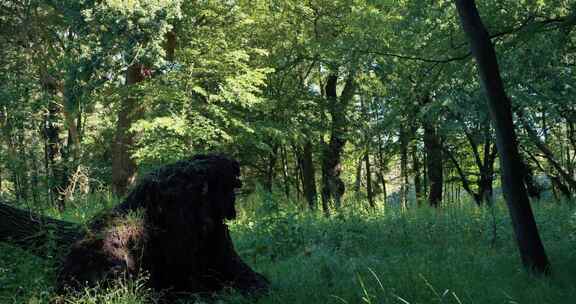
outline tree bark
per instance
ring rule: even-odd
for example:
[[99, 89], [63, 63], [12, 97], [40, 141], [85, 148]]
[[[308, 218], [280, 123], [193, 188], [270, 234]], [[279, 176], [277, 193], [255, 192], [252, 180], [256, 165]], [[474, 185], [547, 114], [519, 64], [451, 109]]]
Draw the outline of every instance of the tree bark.
[[428, 200], [431, 207], [438, 207], [442, 201], [443, 181], [443, 165], [442, 144], [441, 139], [435, 127], [426, 121], [424, 124], [424, 144], [427, 156], [427, 167], [429, 190]]
[[550, 265], [541, 241], [524, 184], [516, 173], [522, 171], [521, 159], [517, 147], [517, 141], [512, 116], [511, 103], [506, 94], [499, 70], [496, 54], [488, 33], [477, 10], [475, 0], [455, 0], [456, 5], [463, 29], [469, 39], [472, 53], [476, 60], [480, 78], [484, 91], [487, 97], [490, 116], [496, 131], [496, 138], [500, 160], [502, 175], [502, 185], [512, 221], [521, 258], [524, 266], [528, 269], [537, 273], [546, 274], [550, 272]]
[[355, 179], [354, 186], [354, 191], [357, 195], [358, 194], [360, 193], [362, 177], [362, 172], [364, 157], [362, 157], [358, 159], [356, 165]]
[[400, 194], [401, 206], [403, 210], [407, 209], [408, 201], [409, 186], [408, 169], [408, 152], [409, 136], [407, 132], [406, 127], [403, 122], [401, 123], [399, 132], [400, 148], [400, 167], [401, 181]]
[[412, 152], [411, 150], [413, 164], [414, 184], [415, 194], [417, 203], [419, 206], [423, 198], [422, 187], [421, 177], [420, 173], [421, 169], [421, 165], [418, 156], [417, 146], [415, 145], [416, 144], [412, 145]]
[[470, 194], [474, 200], [474, 201], [479, 207], [482, 203], [482, 199], [481, 195], [475, 192], [471, 189], [471, 184], [467, 176], [461, 167], [455, 155], [447, 148], [444, 149], [446, 155], [447, 155], [454, 165], [455, 168], [459, 176], [462, 183], [462, 186], [466, 192]]
[[281, 145], [281, 155], [282, 169], [284, 186], [284, 190], [286, 198], [287, 199], [291, 198], [290, 197], [290, 182], [289, 178], [288, 167], [287, 152], [285, 146]]
[[490, 136], [486, 135], [485, 139], [484, 148], [484, 161], [480, 170], [480, 177], [478, 185], [479, 189], [479, 194], [484, 202], [488, 204], [492, 204], [493, 188], [494, 165], [497, 154], [497, 150], [496, 145], [493, 145]]
[[536, 146], [543, 154], [546, 159], [562, 177], [569, 185], [571, 189], [576, 189], [576, 181], [573, 177], [569, 172], [569, 170], [565, 170], [560, 163], [556, 159], [553, 152], [549, 149], [547, 145], [541, 140], [537, 133], [532, 127], [526, 120], [523, 114], [519, 109], [516, 112], [521, 121], [524, 128], [532, 141]]
[[[134, 143], [134, 134], [129, 130], [133, 123], [142, 117], [144, 112], [142, 108], [139, 104], [139, 100], [134, 96], [130, 96], [122, 101], [117, 118], [115, 137], [112, 148], [112, 189], [115, 195], [121, 196], [125, 194], [129, 186], [133, 184], [136, 179], [137, 167], [135, 162], [130, 155], [130, 150]], [[132, 86], [144, 81], [145, 77], [143, 70], [145, 68], [140, 64], [134, 64], [128, 68], [126, 76], [126, 86]]]
[[325, 93], [331, 118], [330, 135], [329, 143], [323, 147], [323, 157], [322, 161], [323, 169], [323, 200], [333, 199], [335, 207], [339, 208], [341, 204], [341, 199], [345, 191], [345, 186], [340, 176], [342, 170], [341, 157], [345, 143], [346, 143], [347, 125], [346, 111], [352, 99], [354, 91], [354, 83], [353, 74], [350, 74], [347, 78], [341, 95], [338, 98], [337, 91], [338, 75], [332, 72], [328, 77], [325, 88]]
[[272, 150], [269, 154], [267, 167], [266, 170], [266, 175], [265, 179], [264, 188], [267, 192], [271, 193], [273, 189], [273, 184], [275, 173], [276, 161], [277, 163], [279, 145], [275, 144], [272, 148]]
[[312, 147], [312, 143], [309, 139], [305, 141], [302, 152], [299, 156], [300, 159], [299, 162], [302, 169], [302, 186], [305, 197], [309, 207], [312, 211], [316, 210], [317, 206], [317, 192], [315, 176], [315, 169], [313, 161]]
[[[0, 242], [6, 242], [28, 251], [37, 256], [44, 258], [49, 258], [48, 255], [61, 248], [65, 248], [69, 247], [75, 242], [83, 237], [84, 233], [80, 225], [64, 221], [57, 220], [39, 215], [32, 212], [22, 210], [0, 202]], [[52, 243], [56, 248], [46, 248]]]
[[364, 157], [365, 166], [366, 170], [366, 181], [367, 185], [366, 186], [368, 201], [371, 208], [373, 209], [376, 207], [375, 204], [373, 196], [372, 187], [372, 181], [371, 170], [370, 159], [368, 151], [367, 152]]
[[45, 72], [41, 72], [40, 79], [42, 87], [49, 100], [44, 121], [44, 135], [47, 146], [47, 154], [49, 173], [49, 198], [58, 208], [62, 212], [65, 208], [65, 193], [67, 186], [67, 171], [65, 164], [62, 141], [60, 138], [60, 127], [62, 110], [60, 104], [55, 100], [61, 90], [61, 85], [52, 76]]

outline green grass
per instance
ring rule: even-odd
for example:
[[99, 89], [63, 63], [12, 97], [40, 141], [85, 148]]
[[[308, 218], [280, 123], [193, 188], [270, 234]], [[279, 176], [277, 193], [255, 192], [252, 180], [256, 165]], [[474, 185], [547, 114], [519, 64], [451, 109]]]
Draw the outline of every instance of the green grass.
[[[507, 211], [501, 202], [495, 209], [478, 209], [471, 205], [449, 207], [438, 210], [415, 208], [404, 212], [391, 208], [375, 212], [355, 211], [361, 208], [348, 208], [328, 219], [299, 210], [294, 203], [270, 196], [257, 195], [239, 202], [241, 218], [231, 225], [237, 249], [243, 258], [257, 270], [264, 273], [272, 282], [271, 294], [259, 299], [258, 303], [520, 303], [573, 303], [576, 295], [576, 209], [567, 203], [540, 202], [533, 205], [547, 251], [553, 265], [553, 276], [549, 278], [534, 277], [523, 271], [511, 231], [511, 226]], [[0, 303], [47, 303], [53, 295], [54, 270], [50, 261], [39, 260], [6, 245], [0, 245]], [[70, 298], [68, 303], [153, 303], [155, 297], [140, 281], [120, 283], [114, 290], [106, 289], [89, 290], [74, 299]], [[98, 210], [86, 203], [86, 210], [80, 206], [65, 217], [81, 221]], [[233, 294], [227, 294], [215, 301], [222, 303], [247, 303], [252, 301]], [[203, 303], [203, 300], [190, 297], [180, 303]]]

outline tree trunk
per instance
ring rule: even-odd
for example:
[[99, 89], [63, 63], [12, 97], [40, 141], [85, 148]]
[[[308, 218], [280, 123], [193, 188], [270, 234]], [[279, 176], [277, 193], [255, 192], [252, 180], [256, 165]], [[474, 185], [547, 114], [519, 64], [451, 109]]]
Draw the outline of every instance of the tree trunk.
[[284, 190], [286, 198], [287, 199], [291, 198], [290, 197], [290, 183], [288, 175], [288, 167], [287, 152], [285, 147], [281, 145], [281, 153], [282, 169], [284, 186]]
[[420, 161], [418, 157], [418, 153], [416, 144], [412, 146], [412, 152], [411, 150], [413, 165], [414, 181], [414, 185], [416, 200], [418, 205], [420, 205], [423, 198], [422, 187], [421, 177], [420, 173], [421, 169]]
[[312, 211], [316, 210], [317, 204], [317, 192], [315, 176], [315, 170], [313, 161], [312, 148], [312, 142], [307, 139], [303, 146], [303, 150], [301, 154], [300, 165], [302, 169], [302, 184], [304, 195], [309, 207]]
[[540, 199], [542, 190], [540, 186], [538, 185], [534, 179], [534, 174], [532, 169], [523, 159], [522, 162], [522, 174], [523, 180], [526, 186], [527, 192], [530, 198], [535, 199]]
[[377, 174], [379, 179], [382, 186], [383, 198], [384, 205], [386, 205], [387, 201], [387, 190], [386, 181], [382, 172], [378, 172]]
[[377, 173], [379, 179], [382, 186], [382, 190], [384, 198], [384, 205], [386, 205], [387, 199], [387, 193], [385, 175], [386, 171], [385, 169], [386, 165], [384, 160], [383, 149], [382, 145], [383, 145], [381, 136], [379, 133], [378, 138], [378, 154], [379, 170]]
[[355, 179], [354, 186], [354, 191], [357, 195], [358, 194], [360, 193], [362, 177], [362, 172], [364, 157], [362, 157], [358, 159], [356, 165]]
[[437, 132], [436, 128], [426, 121], [424, 124], [424, 142], [427, 158], [427, 167], [429, 190], [428, 200], [431, 207], [438, 207], [442, 201], [443, 181], [443, 167], [442, 144], [440, 137]]
[[[130, 155], [130, 150], [134, 143], [134, 135], [130, 130], [131, 125], [143, 116], [143, 109], [139, 104], [139, 100], [134, 96], [130, 96], [122, 101], [117, 119], [115, 136], [112, 148], [112, 189], [115, 195], [121, 196], [125, 194], [129, 186], [133, 184], [136, 178], [137, 171], [137, 167], [135, 162]], [[145, 79], [144, 68], [141, 64], [134, 64], [128, 68], [126, 78], [126, 86], [136, 85]]]
[[536, 146], [543, 154], [547, 160], [562, 177], [568, 184], [572, 189], [576, 189], [576, 180], [571, 175], [568, 170], [565, 170], [559, 162], [555, 158], [554, 154], [548, 147], [540, 138], [536, 131], [532, 127], [526, 120], [521, 110], [517, 110], [516, 112], [521, 121], [524, 128], [532, 141]]
[[502, 183], [523, 264], [529, 270], [544, 274], [549, 273], [550, 265], [540, 238], [526, 191], [522, 179], [517, 176], [517, 172], [522, 172], [521, 158], [517, 149], [517, 141], [512, 116], [511, 103], [506, 95], [500, 73], [495, 50], [480, 17], [474, 0], [456, 0], [456, 5], [464, 31], [470, 41], [472, 53], [476, 60], [481, 82], [488, 101], [489, 112], [495, 129], [502, 174]]
[[341, 204], [341, 199], [345, 191], [345, 186], [340, 176], [342, 170], [341, 157], [346, 140], [347, 126], [346, 110], [353, 97], [354, 87], [353, 75], [351, 73], [347, 79], [343, 90], [340, 97], [337, 96], [337, 89], [338, 75], [333, 73], [328, 76], [325, 88], [325, 92], [328, 105], [328, 109], [331, 117], [330, 136], [328, 145], [324, 145], [322, 162], [323, 166], [323, 199], [333, 199], [336, 208], [339, 208]]
[[373, 196], [372, 186], [372, 182], [371, 169], [369, 153], [366, 153], [364, 159], [366, 170], [366, 186], [368, 201], [371, 208], [373, 209], [376, 207]]
[[67, 170], [65, 164], [62, 141], [60, 138], [61, 106], [56, 100], [58, 95], [61, 90], [61, 85], [49, 74], [42, 72], [40, 81], [43, 89], [49, 100], [44, 121], [44, 135], [47, 145], [47, 154], [49, 173], [49, 197], [52, 203], [55, 203], [59, 210], [62, 211], [65, 209], [65, 193], [67, 186]]
[[497, 154], [497, 150], [496, 146], [491, 144], [491, 139], [488, 135], [485, 139], [484, 150], [484, 161], [480, 170], [480, 176], [478, 185], [479, 189], [478, 193], [481, 197], [483, 202], [490, 204], [492, 203], [493, 188], [494, 165]]
[[275, 169], [278, 156], [278, 153], [279, 145], [277, 144], [276, 143], [269, 154], [268, 162], [266, 170], [266, 175], [264, 184], [264, 188], [267, 192], [272, 193], [273, 187], [273, 182], [275, 174]]
[[[43, 258], [48, 258], [56, 249], [69, 247], [75, 242], [83, 237], [84, 233], [80, 225], [68, 222], [57, 220], [39, 215], [32, 212], [21, 210], [0, 202], [0, 242], [6, 242], [12, 244]], [[46, 248], [51, 244], [58, 248]]]
[[402, 122], [400, 125], [399, 137], [400, 143], [400, 167], [401, 181], [400, 194], [401, 206], [403, 210], [407, 209], [408, 201], [409, 186], [408, 171], [408, 148], [409, 140], [405, 125]]
[[[323, 150], [322, 155], [321, 172], [321, 197], [322, 209], [325, 216], [328, 217], [330, 216], [330, 212], [329, 203], [331, 195], [330, 194], [330, 190], [328, 186], [329, 173], [328, 172], [328, 166], [324, 159], [326, 152]], [[327, 144], [325, 142], [323, 138], [320, 139], [320, 144], [322, 148], [326, 149]]]
[[471, 188], [469, 180], [465, 173], [461, 167], [455, 155], [447, 148], [444, 149], [446, 155], [447, 155], [454, 165], [455, 168], [459, 176], [462, 183], [462, 186], [466, 192], [470, 194], [474, 200], [474, 201], [479, 207], [482, 203], [482, 199], [481, 195], [473, 191]]

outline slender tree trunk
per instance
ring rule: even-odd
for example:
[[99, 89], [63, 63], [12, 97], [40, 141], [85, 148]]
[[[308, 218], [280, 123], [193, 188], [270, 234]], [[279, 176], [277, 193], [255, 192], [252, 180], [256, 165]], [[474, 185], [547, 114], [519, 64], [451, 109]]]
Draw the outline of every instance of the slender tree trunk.
[[354, 187], [354, 191], [356, 194], [360, 194], [362, 175], [362, 170], [363, 166], [364, 156], [357, 160], [356, 167], [355, 178]]
[[542, 190], [540, 186], [538, 185], [534, 179], [534, 174], [532, 169], [523, 159], [522, 162], [522, 172], [523, 180], [526, 186], [527, 192], [530, 198], [535, 199], [540, 199]]
[[426, 153], [425, 152], [423, 159], [423, 181], [422, 183], [423, 197], [425, 197], [428, 195], [429, 191], [428, 192], [429, 187], [428, 176], [428, 158]]
[[420, 171], [421, 171], [420, 165], [420, 161], [418, 157], [417, 145], [413, 145], [412, 148], [411, 154], [413, 163], [414, 183], [415, 194], [416, 198], [417, 204], [420, 205], [423, 198], [422, 187]]
[[365, 166], [366, 170], [366, 187], [368, 200], [370, 207], [374, 209], [376, 207], [375, 204], [373, 196], [372, 185], [371, 167], [370, 162], [370, 157], [368, 152], [367, 152], [364, 157]]
[[516, 112], [521, 121], [524, 128], [532, 141], [538, 148], [543, 154], [543, 155], [547, 160], [562, 177], [568, 184], [572, 189], [576, 189], [576, 181], [567, 170], [564, 169], [561, 163], [557, 161], [552, 151], [548, 147], [540, 138], [537, 133], [532, 127], [525, 119], [523, 114], [519, 109]]
[[492, 204], [493, 190], [494, 164], [497, 154], [497, 150], [496, 146], [491, 144], [491, 140], [487, 137], [484, 147], [484, 161], [483, 165], [480, 169], [480, 177], [478, 186], [479, 188], [479, 194], [484, 202], [488, 204]]
[[282, 170], [284, 186], [284, 190], [286, 198], [289, 199], [290, 197], [290, 183], [288, 175], [288, 166], [287, 153], [285, 148], [286, 147], [282, 145], [280, 149], [281, 149], [281, 154]]
[[307, 139], [303, 146], [300, 162], [302, 170], [302, 184], [304, 195], [309, 207], [312, 211], [316, 210], [317, 206], [317, 191], [315, 175], [315, 169], [313, 161], [312, 146], [312, 142]]
[[378, 172], [377, 174], [379, 179], [382, 186], [383, 197], [384, 205], [386, 205], [387, 201], [387, 190], [386, 181], [382, 172]]
[[382, 139], [381, 135], [379, 133], [378, 138], [378, 158], [379, 166], [378, 177], [382, 186], [382, 190], [384, 199], [384, 205], [386, 204], [387, 200], [387, 193], [385, 175], [386, 172], [385, 167], [386, 167], [383, 154]]
[[49, 196], [61, 212], [65, 209], [65, 193], [67, 186], [67, 171], [66, 167], [62, 141], [60, 138], [60, 127], [62, 111], [61, 106], [56, 100], [61, 90], [61, 86], [52, 76], [45, 72], [41, 72], [40, 79], [42, 87], [49, 100], [44, 121], [44, 134], [47, 144], [47, 155], [49, 171], [50, 194]]
[[479, 207], [482, 203], [482, 200], [481, 195], [473, 191], [471, 187], [470, 182], [468, 178], [463, 170], [460, 165], [454, 154], [447, 148], [444, 149], [445, 153], [452, 162], [458, 174], [462, 184], [462, 186], [466, 192], [470, 194], [474, 200], [474, 201]]
[[424, 144], [427, 156], [427, 168], [429, 188], [428, 200], [431, 207], [438, 207], [442, 201], [443, 181], [443, 167], [442, 144], [440, 137], [435, 127], [432, 126], [428, 123], [424, 123]]
[[408, 201], [409, 186], [408, 169], [408, 146], [409, 140], [405, 125], [401, 123], [400, 128], [400, 133], [399, 137], [400, 143], [400, 154], [401, 160], [400, 166], [401, 180], [400, 197], [402, 209], [405, 210], [407, 209]]
[[296, 178], [295, 187], [296, 187], [297, 199], [299, 201], [303, 199], [304, 199], [303, 191], [301, 187], [303, 184], [303, 178], [302, 165], [300, 153], [297, 149], [299, 148], [294, 145], [293, 147], [294, 149], [294, 159], [295, 163], [293, 175], [297, 177]]
[[[323, 157], [321, 167], [321, 197], [322, 209], [325, 216], [328, 217], [330, 216], [330, 212], [329, 203], [331, 195], [330, 194], [330, 190], [328, 184], [329, 175], [328, 172], [328, 166], [324, 159], [326, 152], [322, 152]], [[321, 146], [323, 149], [327, 149], [326, 144], [323, 138], [321, 138], [320, 141]]]
[[266, 177], [265, 179], [264, 188], [267, 192], [272, 193], [275, 173], [275, 169], [278, 157], [278, 153], [279, 145], [275, 144], [272, 149], [272, 150], [269, 154], [267, 167], [266, 172]]
[[512, 116], [511, 103], [506, 95], [500, 73], [495, 50], [478, 12], [474, 0], [456, 0], [456, 5], [464, 31], [469, 38], [472, 53], [476, 60], [481, 82], [488, 101], [489, 112], [496, 131], [496, 136], [502, 174], [502, 183], [523, 264], [529, 270], [544, 274], [549, 272], [550, 265], [540, 238], [526, 191], [522, 179], [517, 176], [517, 172], [522, 172], [521, 158], [517, 149], [517, 141]]

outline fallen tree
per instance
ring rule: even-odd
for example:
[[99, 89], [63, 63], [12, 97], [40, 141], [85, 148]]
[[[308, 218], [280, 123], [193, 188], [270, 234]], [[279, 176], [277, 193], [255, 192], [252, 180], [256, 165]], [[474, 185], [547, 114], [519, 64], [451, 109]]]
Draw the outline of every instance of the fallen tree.
[[240, 187], [238, 162], [220, 155], [200, 155], [191, 159], [177, 162], [163, 167], [145, 176], [128, 195], [120, 205], [95, 217], [87, 227], [38, 215], [0, 203], [0, 241], [13, 244], [42, 257], [46, 257], [46, 244], [69, 249], [62, 258], [57, 279], [57, 289], [61, 292], [110, 281], [117, 278], [134, 277], [146, 273], [151, 288], [162, 291], [193, 293], [202, 292], [212, 293], [227, 287], [234, 288], [245, 294], [259, 293], [268, 289], [268, 280], [245, 264], [235, 251], [225, 219], [234, 219], [236, 215], [234, 190]]

